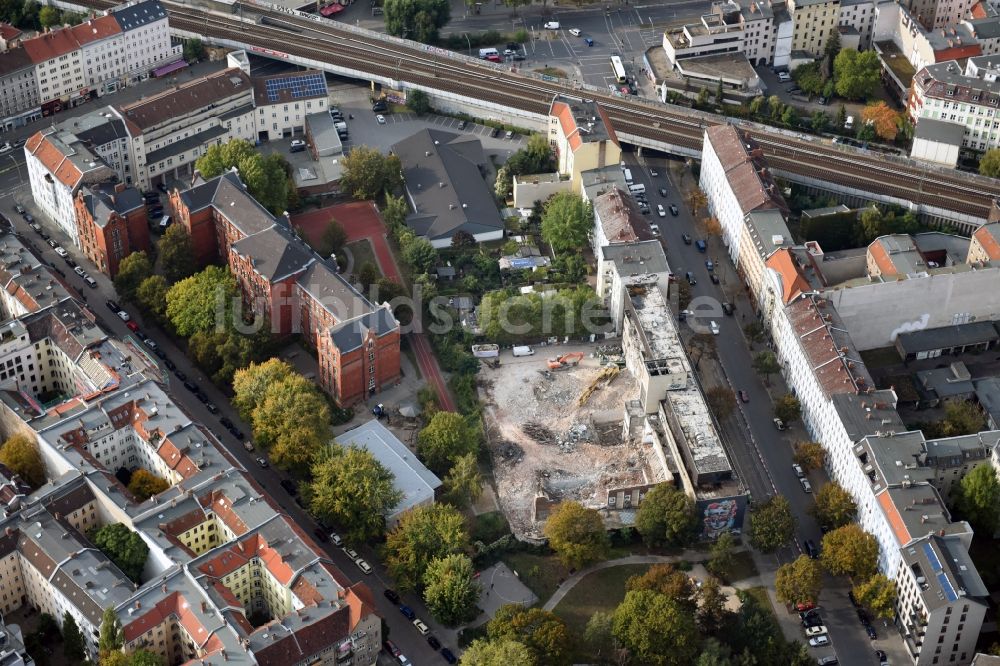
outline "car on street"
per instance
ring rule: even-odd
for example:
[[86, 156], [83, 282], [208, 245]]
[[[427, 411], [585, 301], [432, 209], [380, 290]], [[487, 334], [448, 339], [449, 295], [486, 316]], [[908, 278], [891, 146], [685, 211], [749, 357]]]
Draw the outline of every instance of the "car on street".
[[659, 188], [659, 193], [662, 198], [666, 198], [668, 196], [668, 192], [666, 188]]
[[87, 275], [83, 268], [79, 266], [75, 266], [72, 271], [82, 278], [85, 278]]
[[268, 464], [267, 460], [263, 457], [258, 456], [256, 459], [257, 464], [262, 468], [267, 468]]
[[233, 437], [239, 441], [244, 441], [245, 437], [244, 433], [236, 427], [233, 427], [228, 430]]
[[441, 646], [440, 641], [436, 637], [432, 635], [427, 635], [426, 639], [429, 645], [435, 650], [439, 650]]
[[127, 328], [133, 332], [139, 332], [140, 329], [137, 323], [133, 321], [130, 321], [126, 323]]
[[543, 24], [543, 28], [549, 30], [560, 30], [560, 23], [557, 21], [548, 21]]
[[399, 605], [399, 610], [407, 619], [412, 620], [416, 619], [416, 615], [414, 611], [410, 607], [406, 605]]
[[657, 208], [657, 215], [660, 217], [666, 217], [666, 212], [663, 205], [658, 203]]
[[243, 446], [245, 450], [249, 452], [253, 452], [254, 450], [254, 446], [252, 441], [246, 440], [248, 441], [243, 442]]
[[233, 423], [228, 417], [224, 416], [220, 418], [220, 423], [224, 428], [228, 429], [234, 427]]
[[346, 547], [342, 547], [342, 551], [352, 560], [357, 560], [359, 556], [355, 550]]
[[196, 399], [203, 404], [205, 404], [208, 402], [208, 398], [206, 394], [199, 390], [194, 393]]
[[148, 348], [154, 351], [158, 350], [158, 345], [152, 338], [148, 337], [144, 337], [143, 342]]
[[886, 653], [882, 650], [876, 648], [875, 653], [876, 658], [879, 660], [880, 664], [887, 662], [887, 657]]
[[183, 371], [177, 370], [173, 372], [175, 376], [179, 381], [184, 382], [188, 379], [186, 375]]
[[660, 230], [658, 225], [656, 224], [650, 224], [650, 228], [653, 235], [658, 237], [660, 234]]
[[15, 210], [18, 214], [22, 215], [27, 211], [24, 207], [19, 204], [15, 204], [15, 207], [14, 205]]
[[750, 403], [750, 397], [747, 391], [741, 389], [738, 391], [738, 395], [742, 403]]
[[441, 651], [441, 655], [448, 664], [457, 664], [457, 658], [451, 650], [447, 648], [443, 648]]
[[804, 471], [800, 465], [792, 463], [794, 464], [792, 466], [797, 478], [803, 478], [805, 475]]
[[705, 261], [705, 265], [707, 270], [710, 272], [714, 271], [715, 266], [713, 261], [709, 259]]
[[381, 125], [385, 125], [386, 123], [386, 118], [381, 114], [377, 114], [376, 117], [377, 123]]
[[[176, 370], [176, 364], [168, 358], [164, 358], [164, 364], [168, 370], [172, 372]], [[218, 410], [214, 411], [211, 409], [215, 406], [210, 403], [208, 407], [210, 412], [214, 414]]]
[[710, 279], [713, 284], [720, 284], [721, 281], [718, 275], [714, 273], [710, 274]]
[[859, 607], [856, 611], [857, 616], [860, 622], [864, 625], [870, 624], [870, 619], [866, 611]]
[[697, 281], [692, 271], [687, 271], [685, 277], [691, 287], [697, 285]]
[[114, 312], [117, 312], [121, 310], [120, 306], [116, 302], [112, 300], [106, 301], [106, 305], [108, 309]]
[[183, 386], [189, 391], [192, 392], [196, 392], [199, 390], [197, 385], [190, 381], [186, 380], [183, 382]]
[[217, 406], [213, 403], [212, 402], [208, 402], [205, 406], [208, 411], [212, 414], [216, 414], [219, 411]]
[[682, 234], [682, 241], [687, 245], [691, 245], [693, 241], [692, 237], [688, 234], [684, 233], [686, 234]]
[[428, 627], [422, 620], [418, 619], [414, 619], [412, 623], [421, 635], [427, 635], [429, 631]]
[[[330, 532], [330, 538], [334, 545], [338, 546], [342, 546], [343, 541], [339, 534], [335, 532]], [[246, 442], [249, 444], [251, 442]], [[395, 604], [398, 600], [394, 602]]]
[[279, 484], [286, 492], [293, 496], [298, 494], [298, 490], [297, 486], [293, 480], [287, 479], [282, 479]]
[[866, 632], [871, 640], [876, 640], [878, 637], [876, 630], [872, 624], [866, 624], [865, 627]]
[[[811, 610], [815, 608], [815, 603], [808, 601], [803, 601], [805, 602], [800, 602], [795, 605], [796, 610], [801, 612]], [[818, 626], [814, 624], [809, 626]]]
[[496, 127], [493, 127], [490, 132], [489, 137], [493, 138], [497, 137], [500, 131], [500, 129]]
[[808, 479], [800, 478], [799, 480], [803, 490], [806, 493], [812, 493], [812, 487]]
[[650, 173], [651, 177], [655, 178], [658, 177], [658, 173], [655, 169], [651, 168], [650, 169]]
[[812, 637], [822, 635], [827, 633], [827, 628], [822, 625], [806, 628], [805, 633], [806, 637]]
[[127, 312], [123, 311], [118, 311], [117, 316], [124, 322], [129, 322], [130, 320], [130, 316]]
[[772, 421], [778, 431], [783, 431], [787, 428], [782, 420], [778, 418], [774, 418]]
[[817, 559], [819, 556], [819, 552], [814, 542], [810, 539], [806, 539], [803, 543], [804, 549], [807, 555], [812, 559]]
[[[394, 590], [388, 588], [384, 590], [383, 594], [388, 600], [394, 604], [399, 604], [400, 598], [399, 594]], [[331, 537], [333, 536], [331, 533]]]
[[5, 142], [0, 148], [0, 155], [5, 154], [13, 150], [13, 146], [9, 142]]
[[838, 657], [834, 655], [830, 655], [828, 656], [822, 657], [817, 660], [817, 666], [835, 666], [839, 664]]
[[461, 120], [463, 121], [460, 121], [457, 127], [457, 129], [461, 131], [466, 129], [467, 123], [465, 120]]
[[298, 152], [305, 151], [306, 147], [306, 141], [298, 139], [293, 139], [290, 144], [290, 152]]
[[710, 323], [710, 328], [712, 335], [720, 335], [720, 327], [716, 321], [712, 320]]
[[577, 28], [573, 28], [568, 31], [571, 35], [578, 37], [581, 35], [581, 30]]
[[402, 654], [399, 648], [391, 641], [391, 640], [387, 639], [383, 641], [383, 645], [385, 649], [390, 655], [394, 657], [398, 657]]
[[723, 311], [725, 315], [732, 316], [734, 312], [734, 305], [728, 302], [723, 302], [721, 305]]
[[63, 258], [65, 258], [68, 256], [68, 252], [63, 248], [61, 246], [55, 245], [54, 249], [57, 255]]
[[50, 247], [55, 248], [59, 247], [55, 240], [49, 239], [47, 239], [46, 242]]
[[829, 645], [830, 642], [828, 636], [823, 635], [809, 639], [809, 645], [812, 647], [821, 647]]
[[676, 205], [672, 204], [669, 207], [669, 208], [671, 215], [675, 217], [679, 215], [679, 211]]

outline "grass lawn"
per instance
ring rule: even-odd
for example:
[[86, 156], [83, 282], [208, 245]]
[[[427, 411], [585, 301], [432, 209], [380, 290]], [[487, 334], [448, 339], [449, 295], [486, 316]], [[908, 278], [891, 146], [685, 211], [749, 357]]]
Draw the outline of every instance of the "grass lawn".
[[370, 262], [378, 269], [381, 275], [381, 269], [377, 261], [373, 250], [370, 243], [367, 239], [362, 239], [345, 245], [345, 247], [349, 249], [354, 258], [353, 273], [357, 274], [360, 270], [360, 267], [366, 262]]
[[766, 590], [764, 587], [753, 587], [747, 589], [746, 592], [758, 600], [762, 607], [770, 610], [773, 619], [777, 626], [777, 616], [771, 603]]
[[727, 582], [731, 583], [746, 579], [759, 574], [759, 573], [748, 550], [734, 553], [734, 565], [727, 574]]
[[555, 592], [561, 581], [570, 575], [568, 569], [562, 565], [556, 557], [551, 555], [547, 556], [525, 553], [509, 553], [502, 558], [511, 569], [517, 572], [521, 581], [534, 592], [542, 604]]
[[555, 77], [560, 78], [568, 78], [567, 73], [563, 70], [558, 68], [552, 67], [545, 67], [541, 68], [536, 68], [534, 71], [539, 73], [543, 75]]
[[625, 597], [625, 583], [631, 576], [644, 574], [651, 566], [647, 564], [629, 564], [596, 571], [585, 577], [572, 588], [554, 609], [554, 613], [564, 620], [574, 635], [582, 636], [588, 620], [596, 611], [613, 611]]

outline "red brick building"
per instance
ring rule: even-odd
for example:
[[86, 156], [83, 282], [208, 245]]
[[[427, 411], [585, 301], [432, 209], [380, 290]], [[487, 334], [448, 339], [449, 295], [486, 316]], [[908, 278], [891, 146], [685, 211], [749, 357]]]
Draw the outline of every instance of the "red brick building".
[[352, 405], [400, 380], [400, 329], [387, 304], [373, 305], [338, 273], [336, 267], [319, 256], [290, 230], [285, 219], [276, 219], [247, 192], [237, 173], [232, 171], [206, 182], [197, 177], [193, 186], [184, 192], [170, 192], [170, 204], [177, 220], [189, 231], [197, 260], [202, 264], [224, 261], [235, 276], [246, 306], [259, 315], [268, 316], [274, 335], [285, 336], [299, 333], [316, 352], [319, 364], [318, 383], [342, 406]]
[[136, 251], [150, 251], [149, 227], [143, 197], [136, 189], [119, 183], [102, 183], [84, 187], [78, 192], [74, 202], [76, 222], [81, 247], [86, 256], [104, 273], [110, 277], [115, 278], [121, 259]]

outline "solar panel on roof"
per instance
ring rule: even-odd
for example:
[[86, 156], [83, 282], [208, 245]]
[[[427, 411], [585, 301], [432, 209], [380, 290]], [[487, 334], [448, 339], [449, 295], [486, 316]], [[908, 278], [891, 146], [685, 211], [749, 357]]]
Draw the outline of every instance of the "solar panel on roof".
[[928, 560], [932, 568], [936, 573], [942, 570], [942, 566], [937, 556], [932, 547], [929, 543], [923, 543], [923, 549]]
[[281, 92], [285, 90], [289, 91], [293, 99], [326, 95], [325, 75], [321, 73], [311, 73], [309, 74], [275, 78], [266, 80], [266, 92], [269, 102], [277, 102]]
[[944, 572], [938, 572], [937, 577], [940, 585], [945, 594], [946, 598], [949, 602], [953, 602], [957, 600], [958, 596], [955, 590], [947, 576]]

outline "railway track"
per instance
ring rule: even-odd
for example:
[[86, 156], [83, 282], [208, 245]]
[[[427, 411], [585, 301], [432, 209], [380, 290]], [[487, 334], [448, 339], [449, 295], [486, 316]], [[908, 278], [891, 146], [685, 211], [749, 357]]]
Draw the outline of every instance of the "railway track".
[[[268, 17], [266, 26], [239, 17], [213, 14], [166, 1], [172, 27], [209, 37], [228, 39], [290, 55], [309, 58], [370, 74], [407, 82], [544, 115], [555, 94], [592, 97], [604, 107], [617, 131], [651, 141], [700, 150], [705, 127], [725, 120], [665, 105], [656, 105], [588, 90], [582, 91], [562, 82], [542, 80], [505, 71], [488, 64], [443, 56], [414, 43], [402, 43], [370, 33], [348, 29], [333, 21], [317, 21], [257, 5], [243, 4], [244, 14]], [[891, 160], [881, 155], [846, 150], [778, 132], [751, 127], [747, 131], [760, 146], [773, 168], [880, 195], [986, 219], [992, 199], [1000, 196], [1000, 183], [955, 171], [954, 175]], [[113, 0], [74, 0], [79, 4], [96, 9], [106, 9], [117, 3]]]

